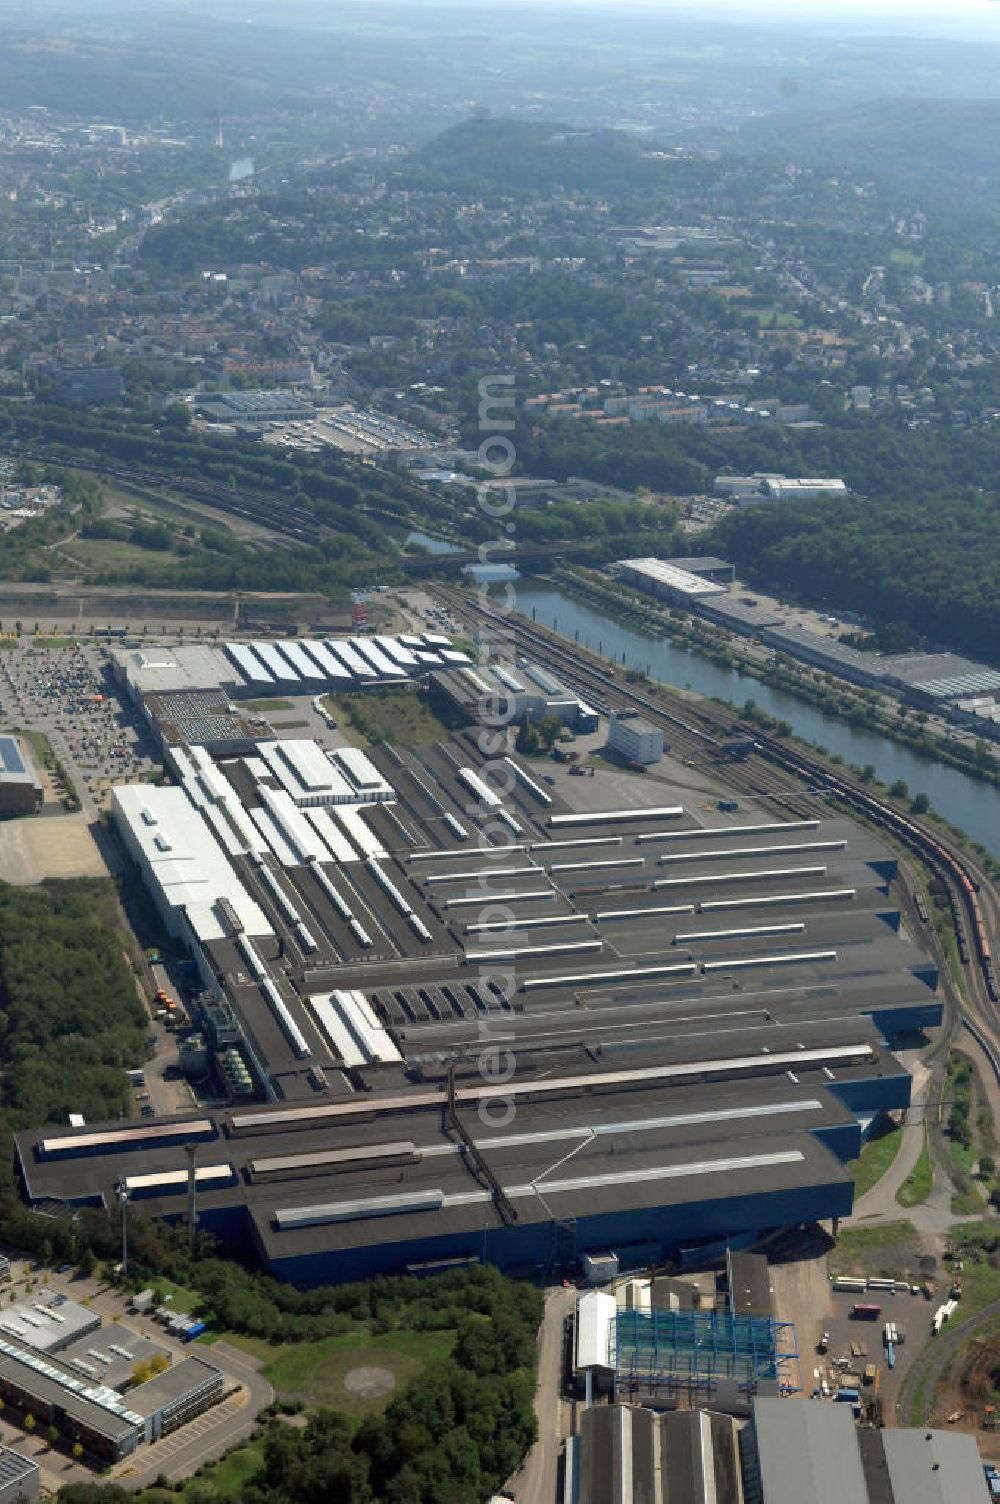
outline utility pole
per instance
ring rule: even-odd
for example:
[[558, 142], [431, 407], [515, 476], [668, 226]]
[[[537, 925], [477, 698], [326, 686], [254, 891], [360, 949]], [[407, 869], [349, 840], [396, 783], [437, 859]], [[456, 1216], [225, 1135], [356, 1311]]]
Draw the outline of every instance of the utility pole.
[[193, 1252], [197, 1223], [196, 1186], [196, 1158], [197, 1144], [191, 1143], [184, 1146], [188, 1161], [188, 1212], [189, 1246]]
[[127, 1220], [127, 1208], [129, 1197], [126, 1181], [123, 1176], [115, 1184], [114, 1189], [121, 1211], [122, 1251], [121, 1264], [122, 1274], [127, 1276], [128, 1268]]

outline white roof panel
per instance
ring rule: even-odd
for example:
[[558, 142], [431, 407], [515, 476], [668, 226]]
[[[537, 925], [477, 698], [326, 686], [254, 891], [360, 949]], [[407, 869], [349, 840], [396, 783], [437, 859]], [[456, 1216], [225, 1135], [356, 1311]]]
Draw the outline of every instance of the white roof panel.
[[379, 677], [374, 670], [366, 660], [358, 655], [348, 641], [339, 639], [326, 639], [326, 646], [331, 653], [345, 664], [347, 668], [355, 677], [368, 680]]
[[390, 659], [406, 668], [413, 666], [416, 662], [415, 655], [409, 646], [405, 645], [401, 639], [387, 636], [376, 636], [373, 640]]
[[297, 640], [283, 640], [277, 644], [278, 649], [299, 677], [308, 682], [312, 680], [321, 681], [324, 677], [312, 659], [304, 650], [302, 645]]
[[[269, 935], [273, 932], [264, 914], [245, 889], [210, 824], [181, 786], [124, 785], [113, 790], [113, 805], [116, 816], [127, 829], [129, 842], [140, 851], [152, 885], [159, 891], [165, 904], [171, 908], [207, 906], [208, 912], [221, 896], [231, 903], [248, 934]], [[208, 918], [204, 918], [203, 927], [210, 928]]]
[[350, 783], [361, 792], [386, 788], [385, 778], [361, 749], [347, 746], [335, 749], [329, 753], [331, 762], [343, 769]]
[[360, 856], [330, 815], [328, 810], [322, 807], [304, 808], [303, 813], [331, 854], [333, 861], [339, 864], [358, 860]]
[[373, 639], [363, 638], [351, 638], [350, 645], [359, 656], [366, 660], [381, 677], [395, 679], [400, 678], [402, 672], [397, 664], [382, 651]]
[[301, 644], [304, 651], [315, 663], [328, 680], [344, 683], [350, 681], [353, 677], [345, 666], [330, 652], [322, 641], [310, 639], [304, 639]]
[[255, 640], [252, 645], [254, 653], [278, 683], [295, 684], [299, 681], [299, 676], [279, 650], [275, 643]]
[[617, 1303], [614, 1295], [602, 1291], [592, 1290], [580, 1296], [577, 1303], [577, 1325], [576, 1368], [613, 1368], [612, 1338], [617, 1312]]
[[248, 812], [276, 857], [283, 866], [294, 866], [300, 864], [299, 859], [281, 828], [269, 810], [264, 808], [253, 808]]
[[383, 858], [388, 855], [375, 834], [363, 819], [361, 811], [365, 806], [333, 806], [330, 812], [336, 822], [365, 858]]
[[225, 652], [249, 684], [270, 684], [274, 682], [273, 677], [247, 645], [239, 643], [226, 643]]

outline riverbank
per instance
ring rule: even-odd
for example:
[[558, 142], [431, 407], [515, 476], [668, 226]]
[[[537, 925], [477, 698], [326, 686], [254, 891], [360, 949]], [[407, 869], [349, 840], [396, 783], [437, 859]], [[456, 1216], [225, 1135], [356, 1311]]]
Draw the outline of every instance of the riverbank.
[[554, 587], [589, 604], [597, 601], [607, 616], [632, 630], [651, 636], [668, 636], [672, 642], [701, 654], [719, 667], [733, 669], [801, 699], [823, 712], [835, 715], [850, 726], [886, 737], [931, 762], [942, 762], [969, 776], [1000, 789], [1000, 760], [985, 743], [973, 750], [954, 740], [927, 732], [928, 715], [895, 699], [855, 685], [780, 654], [764, 654], [746, 640], [676, 608], [665, 607], [603, 575], [579, 566], [557, 566], [550, 577]]
[[[745, 663], [721, 643], [727, 652], [704, 652], [703, 630], [714, 631], [709, 626], [653, 606], [647, 599], [635, 600], [625, 589], [610, 597], [607, 577], [582, 576], [573, 571], [572, 595], [563, 572], [549, 580], [519, 577], [514, 583], [516, 611], [607, 662], [620, 666], [629, 678], [648, 678], [749, 713], [764, 728], [794, 735], [836, 766], [850, 766], [874, 786], [878, 782], [904, 810], [909, 807], [913, 790], [920, 810], [928, 799], [937, 816], [983, 859], [1000, 860], [1000, 791], [985, 780], [975, 780], [966, 769], [952, 766], [922, 745], [918, 749], [848, 718], [844, 701], [852, 698], [851, 686], [836, 684], [837, 697], [816, 704], [789, 680], [774, 684], [753, 670], [764, 667], [763, 662]], [[642, 628], [631, 625], [633, 611]]]

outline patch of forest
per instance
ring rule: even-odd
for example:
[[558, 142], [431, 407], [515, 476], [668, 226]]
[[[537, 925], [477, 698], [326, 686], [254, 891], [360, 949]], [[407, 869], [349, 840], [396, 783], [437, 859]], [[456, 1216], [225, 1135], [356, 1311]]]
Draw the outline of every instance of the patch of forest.
[[46, 883], [37, 889], [0, 885], [0, 1117], [8, 1132], [13, 1128], [60, 1122], [65, 1124], [71, 1110], [100, 1121], [131, 1112], [131, 1094], [124, 1071], [143, 1059], [146, 1019], [123, 948], [123, 935], [116, 922], [114, 889], [108, 881], [85, 879]]
[[879, 625], [904, 624], [916, 634], [991, 662], [1000, 662], [1000, 587], [995, 562], [1000, 555], [1000, 503], [995, 478], [1000, 471], [1000, 424], [965, 430], [930, 426], [913, 431], [887, 421], [795, 430], [779, 425], [719, 433], [695, 425], [642, 423], [607, 431], [585, 421], [536, 422], [517, 439], [518, 457], [528, 472], [564, 478], [572, 473], [625, 487], [643, 486], [676, 496], [709, 491], [717, 474], [769, 471], [795, 476], [843, 477], [855, 494], [848, 498], [764, 505], [730, 513], [705, 540], [706, 547], [732, 558], [747, 578], [812, 601], [858, 612]]
[[1000, 556], [1000, 508], [987, 496], [965, 495], [944, 504], [916, 497], [874, 505], [858, 498], [753, 507], [730, 514], [714, 531], [713, 540], [748, 578], [782, 591], [859, 613], [882, 624], [905, 625], [919, 638], [965, 651], [979, 659], [1000, 664], [1000, 584], [995, 563]]

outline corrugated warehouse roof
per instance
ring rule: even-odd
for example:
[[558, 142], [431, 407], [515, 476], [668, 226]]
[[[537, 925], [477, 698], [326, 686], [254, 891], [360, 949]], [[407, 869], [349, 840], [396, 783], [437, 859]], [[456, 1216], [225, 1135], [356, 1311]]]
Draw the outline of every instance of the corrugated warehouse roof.
[[756, 1398], [753, 1411], [759, 1461], [766, 1504], [868, 1504], [868, 1492], [856, 1439], [856, 1431], [851, 1408], [846, 1405], [790, 1402], [784, 1398]]
[[972, 1435], [921, 1429], [887, 1430], [880, 1433], [894, 1498], [898, 1504], [981, 1504], [985, 1504], [989, 1496], [975, 1440]]
[[183, 788], [141, 784], [116, 787], [112, 793], [115, 818], [127, 828], [127, 839], [138, 852], [165, 905], [171, 908], [187, 907], [190, 922], [200, 940], [220, 939], [228, 932], [213, 910], [220, 898], [228, 899], [248, 934], [266, 936], [274, 933], [271, 924], [241, 883], [214, 834]]

